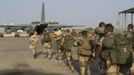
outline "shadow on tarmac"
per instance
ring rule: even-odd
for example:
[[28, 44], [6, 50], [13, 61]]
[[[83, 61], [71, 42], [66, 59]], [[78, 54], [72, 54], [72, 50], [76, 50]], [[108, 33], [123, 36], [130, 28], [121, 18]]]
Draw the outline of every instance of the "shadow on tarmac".
[[36, 70], [32, 70], [30, 66], [28, 64], [20, 63], [18, 64], [15, 66], [14, 65], [14, 69], [9, 70], [11, 69], [2, 70], [0, 71], [0, 75], [61, 75], [63, 74], [53, 73], [49, 73], [41, 72]]
[[0, 75], [61, 75], [63, 74], [51, 73], [46, 73], [40, 72], [33, 70], [22, 70], [24, 71], [16, 70], [2, 70], [4, 71], [0, 71]]

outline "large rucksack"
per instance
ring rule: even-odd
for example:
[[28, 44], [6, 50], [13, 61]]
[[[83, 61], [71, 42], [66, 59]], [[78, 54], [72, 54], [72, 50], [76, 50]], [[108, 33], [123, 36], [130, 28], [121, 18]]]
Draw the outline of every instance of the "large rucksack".
[[[131, 53], [132, 47], [132, 40], [131, 42], [128, 38], [127, 40], [127, 37], [123, 35], [121, 36], [117, 36], [115, 40], [115, 44], [116, 44], [115, 50], [117, 50], [116, 56], [117, 58], [117, 60], [116, 60], [118, 64], [126, 64], [132, 62], [133, 60], [132, 51]], [[111, 55], [111, 57], [112, 57], [112, 56]]]
[[[114, 36], [109, 36], [109, 35], [105, 36], [105, 38], [103, 39], [103, 41], [102, 41], [102, 46], [104, 47], [102, 48], [103, 49], [101, 53], [101, 58], [103, 58], [103, 60], [107, 61], [109, 58], [111, 59], [111, 52], [114, 54], [118, 52], [115, 52], [115, 51], [118, 51], [114, 49], [115, 48], [115, 37]], [[115, 57], [116, 58], [116, 56], [115, 55], [112, 55], [112, 57]], [[114, 61], [116, 61], [116, 59], [114, 59]], [[115, 53], [113, 53], [114, 51]], [[112, 59], [113, 60], [113, 59]]]
[[114, 48], [115, 44], [114, 45], [115, 40], [114, 42], [115, 38], [114, 36], [107, 36], [103, 39], [102, 43], [103, 47], [109, 49], [110, 49]]
[[130, 62], [132, 62], [132, 54], [131, 50], [132, 48], [130, 44], [130, 41], [123, 35], [117, 35], [119, 36], [109, 37], [110, 36], [105, 37], [105, 39], [103, 41], [103, 46], [107, 48], [105, 49], [109, 49], [110, 50], [106, 50], [102, 52], [102, 58], [105, 60], [107, 60], [107, 58], [110, 58], [112, 64], [126, 64]]
[[64, 37], [63, 48], [66, 50], [71, 50], [72, 46], [73, 48], [74, 43], [74, 39], [71, 35], [67, 35]]

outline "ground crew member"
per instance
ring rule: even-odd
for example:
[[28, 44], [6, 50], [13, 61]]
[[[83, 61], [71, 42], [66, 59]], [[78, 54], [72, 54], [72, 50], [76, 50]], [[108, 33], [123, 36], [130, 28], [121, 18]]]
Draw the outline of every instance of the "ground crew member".
[[37, 43], [38, 39], [37, 32], [34, 32], [31, 36], [29, 40], [30, 40], [30, 48], [31, 48], [33, 53], [33, 57], [36, 58], [37, 56]]

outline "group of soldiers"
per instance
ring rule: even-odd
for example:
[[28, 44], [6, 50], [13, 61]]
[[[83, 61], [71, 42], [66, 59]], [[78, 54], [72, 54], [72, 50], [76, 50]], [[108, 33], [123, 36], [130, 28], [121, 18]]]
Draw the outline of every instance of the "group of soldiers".
[[134, 69], [131, 69], [132, 65], [133, 67], [134, 40], [134, 35], [133, 24], [129, 24], [127, 28], [127, 31], [121, 33], [117, 32], [114, 32], [115, 30], [114, 26], [111, 24], [105, 24], [104, 22], [100, 22], [98, 27], [94, 29], [90, 28], [80, 31], [76, 31], [75, 29], [70, 30], [68, 29], [58, 28], [60, 29], [54, 29], [53, 31], [49, 31], [48, 28], [44, 28], [42, 34], [38, 35], [38, 31], [34, 31], [32, 35], [30, 37], [30, 48], [32, 49], [34, 58], [37, 58], [37, 48], [38, 40], [41, 40], [41, 43], [44, 49], [43, 52], [43, 53], [48, 55], [47, 56], [50, 60], [52, 57], [52, 55], [53, 51], [56, 55], [56, 58], [59, 63], [63, 63], [61, 62], [64, 61], [66, 65], [70, 68], [71, 71], [74, 71], [73, 60], [75, 60], [79, 62], [80, 68], [80, 75], [84, 75], [89, 74], [87, 75], [92, 75], [92, 64], [94, 64], [98, 65], [97, 68], [99, 70], [97, 75], [131, 75], [134, 71]]

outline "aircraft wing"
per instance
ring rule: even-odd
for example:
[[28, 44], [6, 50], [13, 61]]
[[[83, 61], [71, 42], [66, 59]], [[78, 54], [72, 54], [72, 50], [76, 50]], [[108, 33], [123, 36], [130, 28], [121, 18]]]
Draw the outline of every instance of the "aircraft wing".
[[57, 24], [48, 24], [48, 27], [51, 28], [66, 28], [79, 27], [83, 27], [85, 26], [79, 25], [69, 25]]
[[21, 25], [0, 25], [0, 27], [4, 27], [2, 28], [7, 27], [22, 27], [29, 28], [33, 25], [28, 24], [25, 24]]

